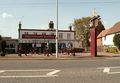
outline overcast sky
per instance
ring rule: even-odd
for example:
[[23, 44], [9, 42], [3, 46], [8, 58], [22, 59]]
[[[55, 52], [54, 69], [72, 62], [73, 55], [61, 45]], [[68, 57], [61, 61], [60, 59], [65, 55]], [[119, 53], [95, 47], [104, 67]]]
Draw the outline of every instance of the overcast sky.
[[[46, 28], [48, 27], [48, 23], [50, 20], [54, 21], [55, 24], [56, 22], [56, 0], [0, 0], [0, 34], [3, 36], [9, 36], [15, 38], [19, 37], [18, 36], [18, 24], [20, 20], [22, 23], [22, 28], [26, 28], [27, 29], [31, 28], [36, 29]], [[102, 20], [106, 28], [112, 27], [116, 22], [120, 21], [120, 10], [119, 12], [120, 5], [120, 1], [118, 0], [59, 0], [59, 29], [68, 29], [68, 26], [73, 23], [74, 19], [79, 18], [90, 16], [91, 16], [92, 12], [92, 11], [95, 7], [97, 13], [101, 16], [101, 20]], [[56, 24], [55, 25], [56, 27]]]

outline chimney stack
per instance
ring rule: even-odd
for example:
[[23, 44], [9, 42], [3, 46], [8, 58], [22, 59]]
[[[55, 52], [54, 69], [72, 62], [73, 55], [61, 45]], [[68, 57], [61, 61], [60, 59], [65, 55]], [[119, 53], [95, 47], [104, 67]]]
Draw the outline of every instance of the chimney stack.
[[49, 25], [49, 29], [54, 29], [54, 25], [53, 21], [50, 21]]
[[21, 25], [21, 21], [19, 21], [19, 29], [21, 29], [22, 23]]
[[72, 30], [72, 26], [70, 24], [69, 29], [71, 32]]

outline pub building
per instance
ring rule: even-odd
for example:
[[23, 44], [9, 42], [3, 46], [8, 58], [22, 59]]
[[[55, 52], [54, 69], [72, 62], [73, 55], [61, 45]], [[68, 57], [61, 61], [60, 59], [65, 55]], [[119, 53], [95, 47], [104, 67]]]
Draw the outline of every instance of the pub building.
[[[38, 51], [36, 52], [42, 53], [43, 53], [43, 52], [47, 46], [48, 47], [51, 48], [52, 52], [55, 53], [56, 45], [55, 47], [56, 43], [55, 39], [56, 37], [56, 30], [54, 29], [54, 25], [53, 21], [50, 21], [49, 24], [49, 28], [47, 29], [26, 29], [22, 28], [22, 25], [20, 21], [19, 23], [18, 36], [18, 40], [19, 46], [17, 47], [21, 47], [21, 49], [26, 51], [28, 52], [32, 51], [30, 50], [34, 48]], [[75, 33], [76, 32], [72, 30], [72, 26], [69, 26], [69, 30], [58, 30], [58, 50], [60, 53], [61, 48], [64, 48], [62, 47], [66, 48], [68, 44], [72, 44], [73, 48], [74, 47]]]

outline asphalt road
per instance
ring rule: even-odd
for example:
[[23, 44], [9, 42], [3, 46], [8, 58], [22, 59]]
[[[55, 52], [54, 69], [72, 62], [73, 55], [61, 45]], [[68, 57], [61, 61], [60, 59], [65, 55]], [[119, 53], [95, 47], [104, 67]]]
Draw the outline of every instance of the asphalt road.
[[0, 83], [119, 83], [120, 81], [120, 59], [114, 58], [115, 59], [109, 58], [104, 58], [106, 59], [102, 59], [78, 60], [1, 60], [0, 63]]

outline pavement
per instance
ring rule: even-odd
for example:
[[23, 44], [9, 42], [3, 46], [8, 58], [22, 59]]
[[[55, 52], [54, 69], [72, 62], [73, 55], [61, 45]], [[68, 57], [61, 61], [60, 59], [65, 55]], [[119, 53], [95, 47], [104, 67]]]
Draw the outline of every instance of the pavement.
[[8, 54], [5, 56], [0, 56], [0, 60], [78, 60], [82, 59], [80, 60], [85, 59], [97, 59], [95, 58], [100, 59], [108, 57], [120, 57], [120, 54], [109, 53], [99, 52], [98, 54], [97, 52], [97, 57], [90, 56], [92, 55], [89, 53], [76, 53], [76, 56], [69, 55], [65, 54], [61, 54], [59, 53], [56, 59], [56, 55], [54, 53], [51, 57], [51, 55], [49, 56], [45, 56], [42, 54], [27, 54], [27, 56], [24, 54], [21, 55], [23, 56], [18, 56], [18, 54]]

